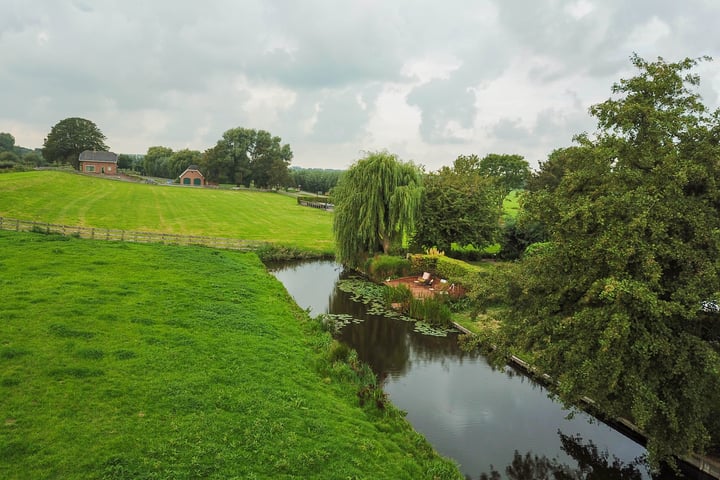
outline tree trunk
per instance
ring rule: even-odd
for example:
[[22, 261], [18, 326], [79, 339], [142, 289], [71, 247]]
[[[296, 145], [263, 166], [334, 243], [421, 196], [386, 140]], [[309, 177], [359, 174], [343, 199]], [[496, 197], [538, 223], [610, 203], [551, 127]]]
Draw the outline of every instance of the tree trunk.
[[388, 254], [390, 250], [391, 246], [391, 236], [389, 233], [385, 233], [383, 234], [382, 235], [382, 245], [384, 254]]

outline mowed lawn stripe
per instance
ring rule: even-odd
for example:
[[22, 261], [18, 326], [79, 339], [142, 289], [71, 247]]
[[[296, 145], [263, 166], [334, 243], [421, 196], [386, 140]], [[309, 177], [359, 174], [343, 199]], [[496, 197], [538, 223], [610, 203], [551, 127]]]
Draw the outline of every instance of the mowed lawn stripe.
[[0, 478], [126, 478], [289, 478], [462, 478], [453, 464], [437, 456], [423, 439], [397, 414], [360, 407], [348, 365], [329, 363], [325, 352], [331, 339], [294, 304], [280, 283], [267, 273], [256, 255], [194, 247], [103, 242], [29, 233], [0, 232], [0, 288], [4, 297], [0, 311]]
[[284, 246], [329, 253], [333, 251], [332, 212], [298, 206], [294, 198], [270, 192], [242, 191], [139, 184], [71, 174], [64, 172], [41, 171], [14, 173], [0, 175], [0, 216], [53, 223], [116, 229], [236, 238], [269, 242]]

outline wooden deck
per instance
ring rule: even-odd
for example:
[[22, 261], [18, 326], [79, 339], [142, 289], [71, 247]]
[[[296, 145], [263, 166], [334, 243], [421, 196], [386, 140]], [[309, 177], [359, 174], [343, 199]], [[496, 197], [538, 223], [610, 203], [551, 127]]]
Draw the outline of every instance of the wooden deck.
[[434, 288], [438, 285], [441, 285], [441, 279], [435, 276], [431, 277], [432, 281], [432, 285], [427, 285], [421, 282], [418, 282], [418, 276], [410, 276], [386, 281], [385, 284], [391, 286], [397, 286], [401, 284], [406, 285], [410, 290], [415, 298], [424, 298], [446, 293], [455, 298], [462, 297], [466, 291], [459, 285], [446, 285], [448, 288]]

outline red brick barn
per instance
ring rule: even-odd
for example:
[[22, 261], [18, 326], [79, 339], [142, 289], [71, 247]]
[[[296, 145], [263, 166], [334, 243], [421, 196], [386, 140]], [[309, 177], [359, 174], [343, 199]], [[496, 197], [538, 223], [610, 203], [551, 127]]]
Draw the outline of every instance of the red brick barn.
[[205, 178], [196, 165], [190, 165], [180, 176], [180, 184], [185, 185], [204, 186], [206, 183]]
[[85, 150], [79, 156], [79, 167], [81, 172], [85, 173], [106, 175], [115, 175], [118, 173], [117, 166], [118, 155], [112, 152], [102, 151], [93, 151]]

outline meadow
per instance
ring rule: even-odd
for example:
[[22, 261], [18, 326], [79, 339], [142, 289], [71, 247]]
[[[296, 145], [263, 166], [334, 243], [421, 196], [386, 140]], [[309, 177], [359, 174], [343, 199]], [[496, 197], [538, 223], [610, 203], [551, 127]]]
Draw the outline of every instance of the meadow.
[[19, 219], [69, 225], [137, 231], [234, 238], [267, 242], [282, 246], [330, 255], [333, 251], [332, 213], [322, 210], [298, 206], [294, 198], [271, 192], [152, 185], [110, 180], [58, 171], [33, 171], [0, 175], [0, 216]]
[[194, 247], [106, 242], [34, 233], [0, 232], [0, 409], [0, 479], [57, 478], [161, 479], [218, 478], [394, 478], [462, 478], [453, 463], [439, 457], [391, 405], [381, 409], [358, 401], [358, 377], [348, 362], [334, 361], [331, 338], [293, 302], [279, 282], [269, 275], [255, 254]]

